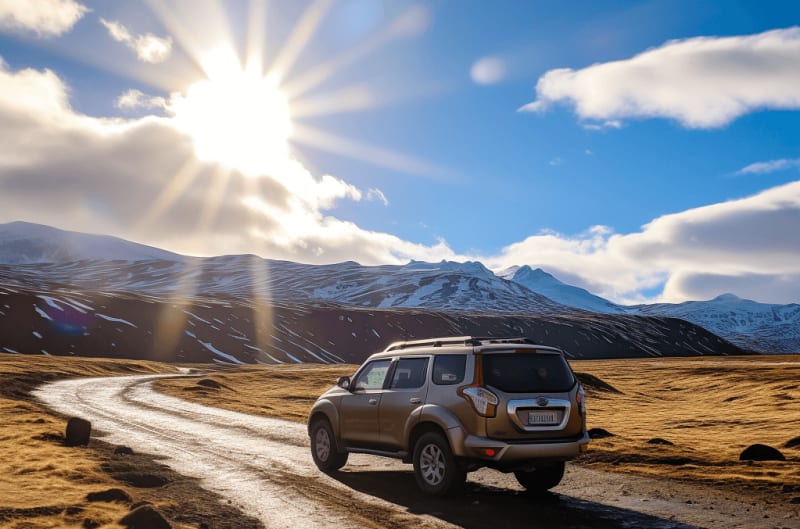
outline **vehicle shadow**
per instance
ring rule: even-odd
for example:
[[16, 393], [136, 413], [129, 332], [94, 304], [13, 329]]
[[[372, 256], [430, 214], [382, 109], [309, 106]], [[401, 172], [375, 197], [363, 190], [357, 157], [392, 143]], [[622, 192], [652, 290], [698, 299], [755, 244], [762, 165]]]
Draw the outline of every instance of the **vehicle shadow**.
[[481, 529], [496, 527], [512, 529], [628, 529], [632, 527], [651, 529], [699, 529], [694, 526], [625, 509], [589, 501], [558, 493], [548, 493], [541, 495], [530, 495], [519, 491], [488, 486], [469, 481], [464, 494], [447, 498], [436, 498], [428, 496], [419, 491], [411, 471], [344, 471], [332, 474], [333, 478], [355, 490], [405, 507], [410, 514], [428, 515], [467, 529]]

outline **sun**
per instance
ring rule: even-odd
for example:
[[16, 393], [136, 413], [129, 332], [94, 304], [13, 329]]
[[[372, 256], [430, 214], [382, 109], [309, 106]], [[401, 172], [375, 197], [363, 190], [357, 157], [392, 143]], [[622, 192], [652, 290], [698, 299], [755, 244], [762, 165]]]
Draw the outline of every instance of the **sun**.
[[290, 160], [289, 139], [292, 133], [292, 124], [289, 104], [273, 77], [262, 73], [260, 65], [254, 63], [243, 69], [235, 51], [223, 46], [202, 57], [201, 64], [208, 78], [193, 83], [184, 94], [172, 96], [170, 107], [177, 125], [193, 139], [197, 157], [203, 161], [217, 162], [250, 176], [269, 175], [279, 171]]

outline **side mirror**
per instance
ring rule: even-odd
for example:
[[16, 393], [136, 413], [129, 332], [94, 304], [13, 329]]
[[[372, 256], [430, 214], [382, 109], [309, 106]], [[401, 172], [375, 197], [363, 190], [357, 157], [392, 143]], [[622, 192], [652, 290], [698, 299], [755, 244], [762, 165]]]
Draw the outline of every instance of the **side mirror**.
[[336, 385], [341, 388], [349, 391], [351, 381], [349, 376], [342, 376], [337, 379]]

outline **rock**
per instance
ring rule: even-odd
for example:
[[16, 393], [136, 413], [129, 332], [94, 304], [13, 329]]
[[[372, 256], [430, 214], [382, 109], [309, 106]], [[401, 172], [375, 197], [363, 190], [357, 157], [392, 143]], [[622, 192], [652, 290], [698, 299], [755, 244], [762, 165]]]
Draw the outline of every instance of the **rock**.
[[205, 378], [200, 380], [195, 383], [200, 386], [212, 389], [219, 389], [223, 387], [223, 385], [216, 381], [212, 379]]
[[787, 493], [800, 492], [800, 485], [792, 485], [784, 484], [782, 488], [782, 493]]
[[591, 439], [601, 439], [615, 436], [616, 435], [602, 428], [592, 428], [588, 430], [588, 434]]
[[140, 488], [151, 488], [160, 487], [168, 483], [168, 479], [160, 475], [134, 472], [123, 472], [116, 476], [118, 480], [126, 483], [132, 486]]
[[800, 436], [797, 436], [786, 442], [783, 446], [783, 447], [788, 448], [800, 447]]
[[739, 460], [762, 461], [775, 461], [773, 460], [785, 461], [785, 457], [781, 452], [774, 448], [763, 444], [755, 444], [746, 448], [739, 456]]
[[674, 446], [674, 443], [671, 442], [662, 438], [653, 438], [647, 441], [648, 444], [663, 445]]
[[85, 518], [82, 523], [82, 527], [85, 529], [96, 529], [102, 525], [98, 522], [89, 518]]
[[790, 504], [800, 504], [800, 497], [795, 497], [790, 500]]
[[114, 488], [103, 491], [90, 493], [86, 496], [86, 500], [90, 502], [116, 502], [129, 503], [133, 500], [126, 491], [118, 488]]
[[596, 391], [620, 394], [623, 393], [598, 377], [587, 373], [577, 372], [575, 375], [586, 389], [591, 389]]
[[143, 505], [130, 512], [119, 521], [119, 523], [129, 529], [171, 529], [171, 525], [159, 512], [149, 505]]
[[89, 442], [91, 431], [91, 423], [87, 420], [76, 417], [72, 417], [68, 421], [66, 429], [66, 433], [64, 442], [66, 446], [85, 446], [89, 444]]
[[133, 451], [130, 447], [122, 445], [120, 445], [115, 447], [113, 453], [117, 455], [133, 455]]

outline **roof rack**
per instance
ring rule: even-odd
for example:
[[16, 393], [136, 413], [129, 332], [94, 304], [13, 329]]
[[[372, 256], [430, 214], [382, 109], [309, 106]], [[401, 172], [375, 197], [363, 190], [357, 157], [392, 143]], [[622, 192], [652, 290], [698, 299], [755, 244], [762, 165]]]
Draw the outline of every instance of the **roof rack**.
[[446, 337], [396, 342], [390, 344], [385, 350], [385, 352], [412, 347], [421, 347], [425, 346], [434, 347], [440, 347], [444, 345], [460, 345], [477, 346], [485, 344], [530, 344], [534, 346], [535, 342], [525, 337], [503, 338], [485, 337], [461, 336], [459, 337]]

